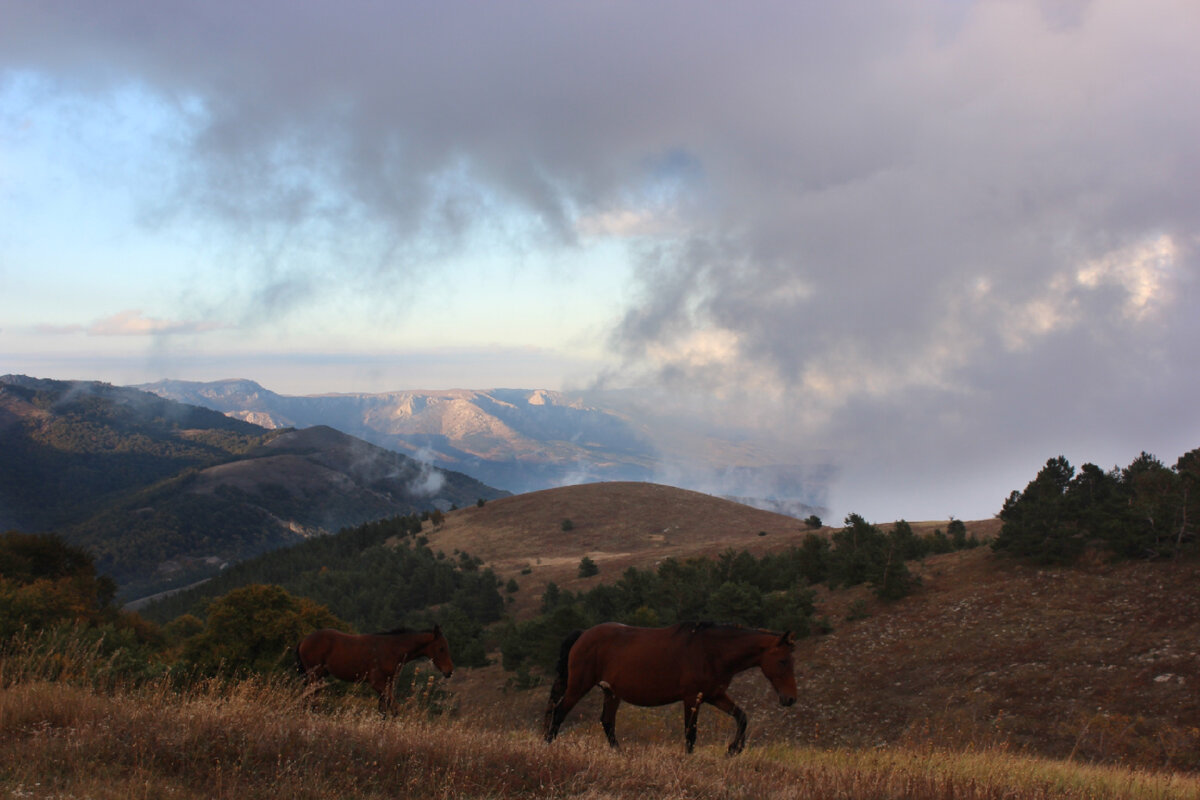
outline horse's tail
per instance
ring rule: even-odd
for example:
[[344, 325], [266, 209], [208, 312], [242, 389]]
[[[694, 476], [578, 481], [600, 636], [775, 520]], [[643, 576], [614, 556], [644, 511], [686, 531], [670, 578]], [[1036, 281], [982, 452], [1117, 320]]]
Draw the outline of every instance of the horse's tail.
[[553, 718], [555, 709], [566, 691], [568, 676], [569, 654], [572, 648], [582, 634], [583, 630], [575, 630], [566, 637], [561, 644], [559, 657], [556, 667], [556, 678], [551, 687], [550, 694], [545, 712], [544, 729], [549, 731]]

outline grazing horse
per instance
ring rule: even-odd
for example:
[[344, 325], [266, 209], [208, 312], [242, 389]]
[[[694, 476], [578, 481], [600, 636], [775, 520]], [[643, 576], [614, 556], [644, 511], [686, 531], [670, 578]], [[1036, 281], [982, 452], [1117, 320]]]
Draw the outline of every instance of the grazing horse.
[[616, 749], [615, 718], [621, 700], [640, 706], [658, 706], [682, 701], [687, 753], [694, 749], [699, 705], [706, 702], [734, 717], [738, 731], [728, 747], [728, 755], [738, 754], [745, 745], [747, 715], [725, 693], [734, 675], [757, 665], [776, 691], [782, 706], [792, 706], [797, 696], [793, 662], [794, 636], [713, 623], [685, 623], [663, 628], [639, 628], [616, 623], [605, 623], [567, 636], [562, 645], [557, 678], [552, 686], [544, 722], [545, 740], [553, 741], [565, 716], [593, 686], [599, 685], [605, 694], [601, 721], [610, 745]]
[[427, 656], [446, 678], [450, 677], [454, 668], [447, 641], [436, 624], [432, 630], [416, 631], [403, 628], [376, 634], [350, 634], [331, 629], [320, 629], [305, 637], [295, 648], [298, 669], [306, 678], [311, 691], [328, 674], [342, 680], [369, 683], [379, 694], [379, 709], [385, 713], [394, 705], [393, 684], [396, 675], [405, 663]]

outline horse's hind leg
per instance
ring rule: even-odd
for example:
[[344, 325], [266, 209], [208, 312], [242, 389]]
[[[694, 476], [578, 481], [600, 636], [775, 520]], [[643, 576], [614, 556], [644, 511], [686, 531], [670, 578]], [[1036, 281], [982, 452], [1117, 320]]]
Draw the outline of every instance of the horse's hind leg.
[[327, 685], [324, 679], [325, 672], [319, 665], [305, 671], [305, 678], [306, 684], [301, 694], [301, 700], [306, 702], [310, 709], [316, 707], [317, 696]]
[[615, 749], [619, 749], [619, 744], [615, 734], [615, 720], [617, 711], [621, 701], [606, 683], [601, 682], [601, 687], [604, 693], [604, 700], [601, 718], [602, 726], [611, 747]]

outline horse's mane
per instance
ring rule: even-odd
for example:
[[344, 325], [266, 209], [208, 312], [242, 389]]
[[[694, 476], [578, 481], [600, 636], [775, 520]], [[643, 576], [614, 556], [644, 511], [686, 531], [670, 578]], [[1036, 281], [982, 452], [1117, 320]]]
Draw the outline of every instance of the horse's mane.
[[704, 620], [700, 621], [680, 623], [680, 631], [690, 635], [694, 635], [711, 631], [724, 630], [746, 630], [741, 626], [725, 623], [720, 623], [709, 620]]
[[707, 620], [687, 623], [682, 623], [678, 626], [680, 631], [690, 636], [711, 632], [716, 633], [772, 633], [763, 629], [748, 627], [742, 625], [730, 623], [721, 623]]
[[407, 627], [399, 627], [391, 630], [377, 632], [373, 635], [385, 636], [400, 635], [407, 635], [419, 632], [415, 630]]

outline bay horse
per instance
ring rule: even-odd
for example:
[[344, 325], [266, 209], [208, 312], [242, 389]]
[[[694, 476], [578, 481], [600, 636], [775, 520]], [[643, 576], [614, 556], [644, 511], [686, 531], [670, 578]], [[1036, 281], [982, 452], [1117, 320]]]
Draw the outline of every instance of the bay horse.
[[436, 624], [431, 630], [415, 631], [404, 628], [373, 634], [351, 634], [332, 629], [320, 629], [306, 636], [294, 649], [300, 674], [306, 677], [309, 690], [314, 691], [326, 675], [348, 681], [368, 683], [379, 695], [379, 709], [385, 714], [394, 704], [393, 682], [397, 673], [407, 662], [427, 657], [446, 678], [450, 677], [454, 669], [447, 640]]
[[728, 755], [735, 755], [745, 747], [747, 716], [725, 693], [733, 676], [757, 665], [777, 693], [782, 706], [792, 706], [798, 697], [793, 665], [794, 635], [709, 623], [684, 623], [662, 628], [643, 628], [608, 622], [569, 635], [562, 644], [557, 673], [545, 712], [544, 733], [547, 742], [553, 741], [567, 713], [597, 684], [605, 692], [601, 721], [610, 746], [616, 749], [615, 716], [622, 700], [640, 706], [657, 706], [683, 702], [686, 751], [693, 752], [700, 703], [708, 703], [735, 718], [738, 732], [728, 746]]

